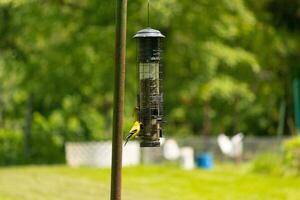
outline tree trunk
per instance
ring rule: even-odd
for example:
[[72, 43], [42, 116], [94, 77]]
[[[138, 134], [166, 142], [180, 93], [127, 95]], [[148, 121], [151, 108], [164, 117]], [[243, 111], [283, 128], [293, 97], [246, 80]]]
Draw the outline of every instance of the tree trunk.
[[4, 108], [4, 104], [1, 92], [0, 94], [0, 129], [3, 128], [4, 128], [4, 113], [5, 109]]
[[210, 136], [211, 128], [211, 119], [210, 115], [211, 109], [209, 102], [210, 101], [206, 101], [204, 104], [203, 109], [203, 127], [202, 131], [204, 142], [204, 151], [207, 151], [209, 147], [208, 140], [209, 134]]
[[107, 98], [109, 97], [105, 97], [103, 103], [102, 108], [102, 112], [104, 117], [105, 123], [105, 127], [104, 127], [105, 129], [104, 134], [107, 136], [105, 137], [110, 137], [111, 131], [112, 131], [111, 128], [112, 120], [110, 116], [110, 111], [112, 106], [111, 101]]
[[234, 134], [237, 134], [240, 130], [240, 109], [239, 105], [240, 99], [238, 96], [236, 99], [235, 97], [234, 108], [233, 124], [233, 128]]
[[209, 102], [205, 102], [204, 104], [203, 111], [203, 127], [202, 132], [204, 137], [208, 137], [211, 131], [211, 126], [210, 111], [210, 106]]
[[24, 158], [26, 162], [27, 162], [30, 156], [30, 148], [31, 132], [32, 124], [33, 106], [34, 96], [32, 92], [29, 95], [27, 103], [26, 114], [25, 118], [24, 135]]
[[296, 136], [295, 126], [293, 118], [290, 116], [289, 116], [287, 120], [288, 127], [292, 136]]

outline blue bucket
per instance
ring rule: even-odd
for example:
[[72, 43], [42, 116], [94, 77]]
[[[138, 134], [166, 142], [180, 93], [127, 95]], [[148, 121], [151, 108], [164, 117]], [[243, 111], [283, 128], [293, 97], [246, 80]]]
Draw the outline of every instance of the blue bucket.
[[196, 160], [197, 166], [204, 169], [212, 169], [213, 167], [213, 155], [210, 153], [202, 153], [204, 154], [197, 155]]

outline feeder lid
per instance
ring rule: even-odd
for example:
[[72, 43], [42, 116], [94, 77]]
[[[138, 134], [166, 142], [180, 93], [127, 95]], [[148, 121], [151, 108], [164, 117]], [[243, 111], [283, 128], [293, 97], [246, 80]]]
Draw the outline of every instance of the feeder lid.
[[165, 38], [165, 36], [161, 34], [162, 33], [158, 30], [153, 29], [149, 27], [144, 29], [143, 29], [137, 32], [134, 36], [134, 38], [141, 38], [150, 37], [161, 38]]

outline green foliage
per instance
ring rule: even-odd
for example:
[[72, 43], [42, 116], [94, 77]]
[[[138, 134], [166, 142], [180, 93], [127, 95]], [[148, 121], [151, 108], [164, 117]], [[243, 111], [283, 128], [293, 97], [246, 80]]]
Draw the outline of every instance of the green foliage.
[[258, 155], [251, 163], [251, 171], [256, 173], [269, 174], [277, 175], [294, 176], [299, 176], [300, 174], [300, 137], [298, 136], [287, 140], [283, 142], [283, 154], [269, 153], [263, 153]]
[[280, 154], [270, 153], [262, 153], [258, 155], [257, 156], [252, 162], [251, 165], [251, 171], [256, 173], [274, 175], [283, 175], [284, 171], [284, 167], [282, 157]]
[[38, 114], [35, 114], [34, 117], [33, 121], [33, 125], [31, 139], [31, 143], [34, 144], [30, 149], [30, 157], [29, 162], [34, 163], [55, 163], [62, 162], [64, 159], [63, 152], [64, 154], [64, 144], [63, 137], [50, 129], [52, 128], [42, 116]]
[[[221, 131], [231, 134], [238, 132], [256, 135], [274, 135], [279, 118], [279, 105], [284, 97], [288, 107], [287, 118], [291, 121], [293, 114], [291, 110], [293, 102], [291, 86], [292, 78], [300, 76], [299, 41], [300, 30], [298, 24], [299, 17], [295, 14], [298, 7], [294, 0], [287, 3], [287, 9], [277, 9], [283, 8], [278, 0], [265, 0], [257, 2], [246, 0], [205, 0], [195, 3], [185, 0], [152, 0], [150, 6], [150, 26], [159, 29], [167, 36], [165, 43], [164, 65], [165, 77], [164, 84], [165, 112], [167, 124], [165, 135], [217, 134]], [[34, 159], [44, 156], [53, 159], [56, 155], [60, 161], [65, 141], [81, 141], [111, 139], [113, 98], [115, 7], [110, 1], [79, 1], [63, 0], [59, 1], [5, 0], [0, 2], [0, 128], [23, 131], [25, 127], [32, 127], [31, 146]], [[128, 5], [128, 26], [125, 113], [124, 127], [127, 131], [133, 121], [132, 114], [136, 98], [136, 51], [135, 42], [131, 37], [136, 31], [147, 26], [147, 1], [133, 0]], [[53, 157], [40, 145], [48, 142], [52, 148]], [[26, 112], [33, 110], [32, 126]], [[30, 95], [34, 96], [32, 109], [28, 104]]]
[[267, 153], [259, 154], [252, 162], [251, 172], [252, 171], [257, 173], [268, 174], [278, 175], [295, 176], [299, 176], [300, 174], [300, 137], [298, 136], [287, 140], [283, 142], [283, 154]]
[[298, 175], [300, 175], [300, 136], [298, 136], [285, 141], [284, 146], [284, 150], [285, 160], [284, 160], [286, 164], [290, 169], [292, 171]]
[[14, 131], [10, 130], [0, 129], [0, 165], [6, 165], [17, 164], [22, 163], [23, 159], [23, 155], [22, 153], [23, 151], [22, 146], [23, 148], [22, 137], [22, 133], [19, 131]]

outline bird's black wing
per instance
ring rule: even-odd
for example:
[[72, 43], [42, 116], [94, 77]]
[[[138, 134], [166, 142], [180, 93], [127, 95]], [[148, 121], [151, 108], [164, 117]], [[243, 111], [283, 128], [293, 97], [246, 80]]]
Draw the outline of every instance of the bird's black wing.
[[126, 137], [124, 146], [126, 146], [126, 145], [132, 136], [133, 135], [137, 132], [137, 129], [133, 130], [132, 133], [131, 131], [127, 137]]

